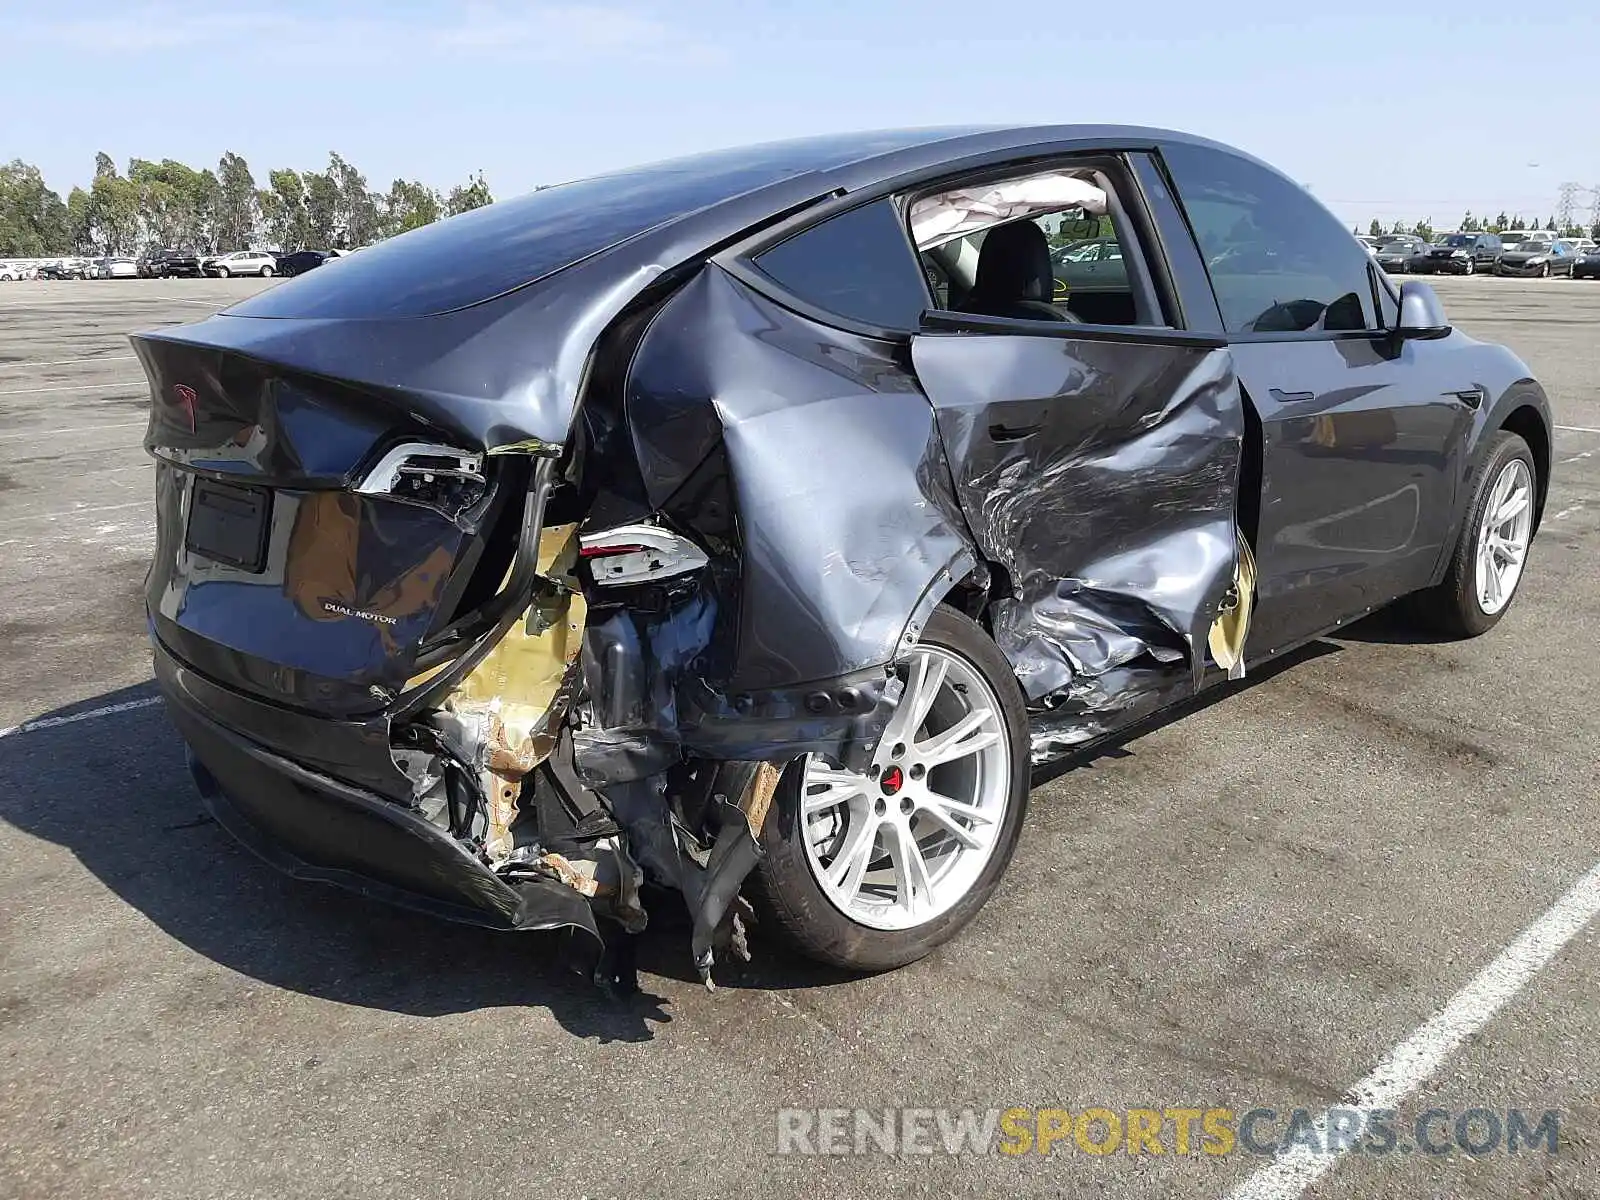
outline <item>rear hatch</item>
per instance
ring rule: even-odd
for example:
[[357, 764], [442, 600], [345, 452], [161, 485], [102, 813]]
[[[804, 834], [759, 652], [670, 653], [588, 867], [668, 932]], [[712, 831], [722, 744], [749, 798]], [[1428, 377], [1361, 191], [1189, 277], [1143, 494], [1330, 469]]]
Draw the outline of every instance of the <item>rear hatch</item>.
[[395, 397], [307, 375], [227, 349], [155, 335], [133, 339], [152, 386], [152, 407], [145, 445], [157, 462], [157, 548], [147, 583], [147, 604], [154, 633], [179, 660], [222, 684], [284, 704], [330, 714], [352, 715], [378, 710], [412, 675], [422, 641], [471, 598], [466, 587], [505, 500], [517, 466], [506, 465], [506, 487], [496, 488], [480, 454], [454, 454]]

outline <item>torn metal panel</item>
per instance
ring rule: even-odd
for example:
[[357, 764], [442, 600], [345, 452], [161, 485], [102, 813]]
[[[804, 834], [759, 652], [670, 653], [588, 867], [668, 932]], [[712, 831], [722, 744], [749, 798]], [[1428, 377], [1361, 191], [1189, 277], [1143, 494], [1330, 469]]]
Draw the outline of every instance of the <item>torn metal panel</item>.
[[1226, 349], [1138, 338], [1120, 342], [1063, 337], [919, 335], [912, 346], [919, 377], [936, 410], [964, 514], [984, 556], [1004, 573], [989, 610], [996, 640], [1011, 662], [1042, 730], [1047, 754], [1070, 742], [1085, 742], [1197, 688], [1205, 671], [1207, 636], [1237, 571], [1235, 499], [1243, 433], [1242, 401]]
[[930, 410], [902, 356], [891, 346], [805, 320], [759, 295], [710, 265], [662, 308], [639, 344], [628, 379], [626, 405], [651, 501], [664, 506], [720, 442], [736, 517], [732, 524], [737, 606], [733, 656], [705, 679], [714, 692], [759, 691], [830, 679], [892, 662], [909, 623], [974, 562]]
[[485, 806], [483, 853], [491, 868], [505, 864], [515, 848], [510, 827], [516, 822], [523, 777], [552, 753], [579, 680], [577, 663], [587, 607], [572, 572], [577, 560], [576, 524], [544, 528], [539, 537], [535, 594], [524, 614], [462, 679], [430, 720], [452, 745], [460, 759], [476, 771]]

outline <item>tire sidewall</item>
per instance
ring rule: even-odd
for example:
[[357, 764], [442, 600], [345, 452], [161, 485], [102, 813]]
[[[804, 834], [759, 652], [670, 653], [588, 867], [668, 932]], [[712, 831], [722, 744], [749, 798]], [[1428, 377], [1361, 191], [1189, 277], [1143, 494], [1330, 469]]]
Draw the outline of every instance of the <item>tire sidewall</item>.
[[1461, 534], [1462, 544], [1458, 550], [1456, 587], [1463, 626], [1470, 635], [1480, 634], [1493, 627], [1515, 605], [1522, 583], [1521, 575], [1510, 598], [1493, 614], [1485, 612], [1480, 603], [1477, 585], [1477, 561], [1483, 530], [1483, 521], [1495, 482], [1510, 462], [1521, 458], [1537, 488], [1538, 470], [1531, 450], [1521, 437], [1503, 430], [1496, 434], [1478, 474]]
[[1011, 751], [1011, 793], [993, 853], [968, 893], [948, 911], [910, 930], [882, 930], [856, 923], [837, 908], [820, 887], [808, 861], [800, 815], [805, 759], [794, 760], [785, 770], [760, 839], [765, 855], [758, 872], [757, 903], [787, 931], [804, 954], [833, 965], [864, 971], [890, 970], [925, 957], [969, 922], [991, 895], [1012, 858], [1026, 814], [1030, 773], [1027, 713], [1010, 666], [995, 644], [974, 621], [943, 607], [930, 616], [922, 640], [962, 656], [985, 678], [997, 696]]

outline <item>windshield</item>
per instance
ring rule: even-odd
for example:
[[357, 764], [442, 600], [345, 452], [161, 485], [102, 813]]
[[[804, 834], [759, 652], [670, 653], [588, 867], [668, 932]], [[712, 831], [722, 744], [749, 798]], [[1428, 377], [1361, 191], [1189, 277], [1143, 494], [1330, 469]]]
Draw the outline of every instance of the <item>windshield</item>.
[[1455, 234], [1444, 238], [1440, 244], [1457, 248], [1474, 246], [1476, 242], [1476, 235], [1466, 234]]

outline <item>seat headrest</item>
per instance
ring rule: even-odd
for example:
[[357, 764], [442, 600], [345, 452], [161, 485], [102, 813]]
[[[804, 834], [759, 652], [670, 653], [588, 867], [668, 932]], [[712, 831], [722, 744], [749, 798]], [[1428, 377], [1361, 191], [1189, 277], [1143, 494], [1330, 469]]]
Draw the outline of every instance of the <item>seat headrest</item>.
[[1033, 220], [1021, 220], [996, 227], [987, 234], [981, 246], [973, 290], [973, 297], [996, 301], [1050, 301], [1055, 287], [1047, 237]]

